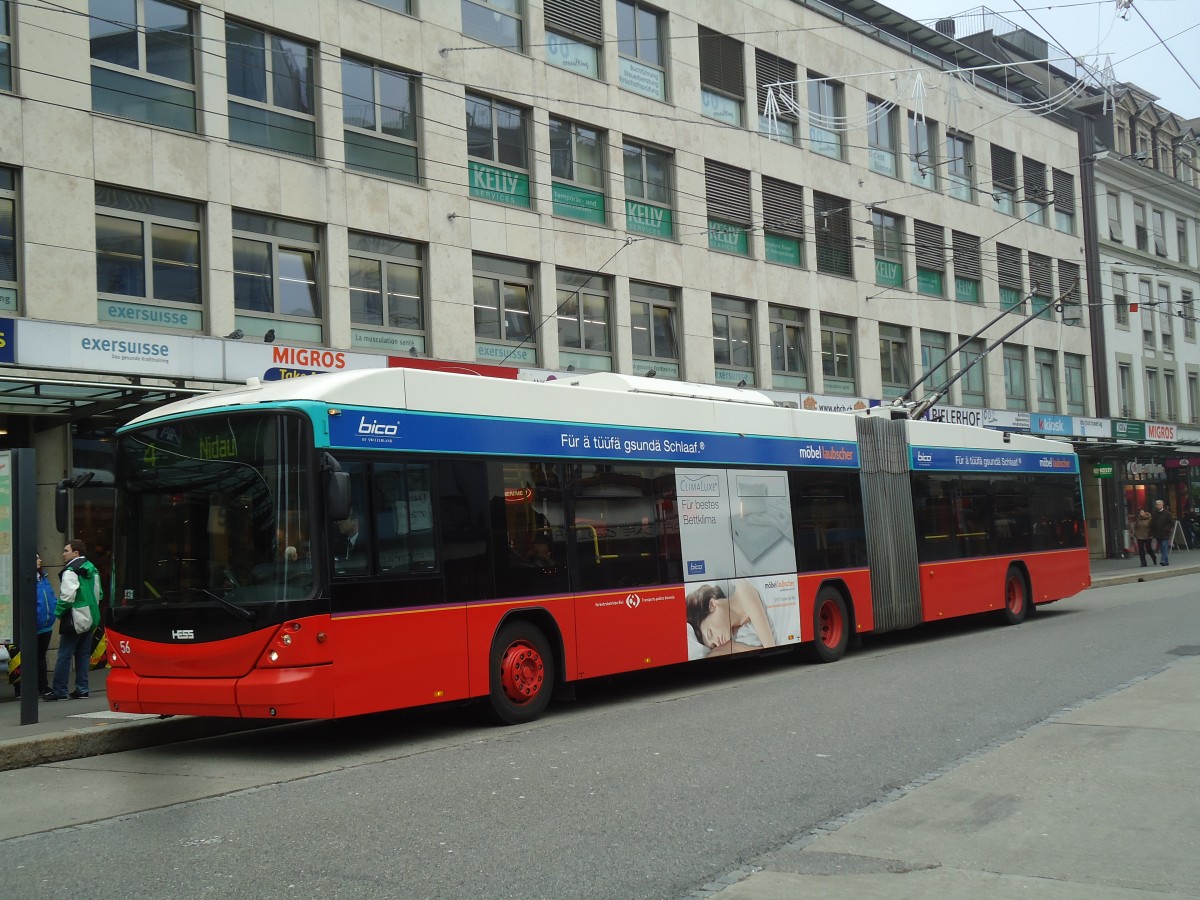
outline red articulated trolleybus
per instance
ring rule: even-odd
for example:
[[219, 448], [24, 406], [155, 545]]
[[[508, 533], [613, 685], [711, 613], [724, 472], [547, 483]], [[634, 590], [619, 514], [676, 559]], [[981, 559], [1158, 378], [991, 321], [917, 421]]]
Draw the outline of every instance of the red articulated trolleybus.
[[236, 717], [325, 718], [486, 697], [499, 720], [519, 724], [543, 713], [555, 684], [738, 653], [804, 646], [823, 662], [840, 659], [851, 637], [988, 611], [1017, 624], [1037, 605], [1069, 596], [1090, 585], [1077, 458], [1068, 444], [983, 429], [894, 418], [887, 408], [856, 415], [779, 408], [758, 392], [596, 373], [540, 384], [406, 369], [380, 369], [253, 384], [165, 406], [132, 422], [120, 432], [112, 604], [107, 614], [111, 669], [106, 688], [114, 711]]

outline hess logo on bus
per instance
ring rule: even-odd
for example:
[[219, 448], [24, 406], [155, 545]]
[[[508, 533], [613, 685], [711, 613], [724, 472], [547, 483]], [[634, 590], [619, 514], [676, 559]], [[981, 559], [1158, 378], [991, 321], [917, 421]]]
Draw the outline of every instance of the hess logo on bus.
[[358, 433], [361, 435], [383, 436], [394, 437], [398, 435], [398, 424], [393, 424], [383, 423], [375, 420], [369, 421], [363, 416], [358, 427]]

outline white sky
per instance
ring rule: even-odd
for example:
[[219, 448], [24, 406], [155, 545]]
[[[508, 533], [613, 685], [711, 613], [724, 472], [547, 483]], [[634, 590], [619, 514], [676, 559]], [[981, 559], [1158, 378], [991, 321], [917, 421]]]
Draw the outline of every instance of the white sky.
[[[1061, 46], [1093, 65], [1104, 66], [1104, 55], [1110, 55], [1117, 81], [1129, 81], [1160, 97], [1160, 103], [1184, 119], [1200, 117], [1200, 88], [1193, 80], [1200, 81], [1200, 58], [1194, 50], [1200, 43], [1200, 0], [1133, 0], [1134, 7], [1118, 15], [1118, 0], [989, 0], [984, 5], [1007, 20]], [[937, 19], [979, 11], [980, 5], [963, 5], [970, 0], [880, 0], [887, 6], [932, 27]], [[1184, 65], [1172, 58], [1168, 46]], [[1163, 47], [1154, 32], [1167, 42]]]

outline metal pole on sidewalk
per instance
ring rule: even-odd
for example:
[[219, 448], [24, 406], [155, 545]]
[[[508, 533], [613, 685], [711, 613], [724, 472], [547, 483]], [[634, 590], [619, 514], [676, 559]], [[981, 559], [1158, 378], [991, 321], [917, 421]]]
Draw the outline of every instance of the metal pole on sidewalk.
[[36, 611], [36, 538], [37, 534], [36, 471], [35, 450], [26, 448], [10, 450], [11, 483], [13, 602], [19, 633], [18, 645], [21, 651], [21, 725], [37, 724], [39, 694], [37, 656], [38, 650]]

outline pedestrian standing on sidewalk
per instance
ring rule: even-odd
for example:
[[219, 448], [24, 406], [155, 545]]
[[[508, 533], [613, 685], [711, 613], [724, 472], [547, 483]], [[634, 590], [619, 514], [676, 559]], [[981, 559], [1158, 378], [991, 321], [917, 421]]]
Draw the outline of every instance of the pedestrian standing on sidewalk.
[[1131, 529], [1137, 542], [1139, 556], [1142, 568], [1147, 566], [1147, 556], [1149, 556], [1152, 564], [1157, 564], [1154, 549], [1151, 543], [1151, 514], [1144, 509], [1137, 512], [1132, 518]]
[[1158, 548], [1161, 566], [1167, 566], [1169, 562], [1169, 551], [1172, 540], [1176, 520], [1173, 514], [1165, 507], [1163, 499], [1155, 500], [1155, 508], [1151, 516], [1150, 528], [1151, 534], [1158, 542]]
[[45, 569], [39, 552], [36, 561], [36, 580], [37, 600], [36, 604], [37, 638], [36, 676], [39, 696], [45, 696], [50, 693], [50, 686], [46, 658], [52, 636], [55, 618], [56, 596]]
[[[74, 538], [62, 550], [66, 564], [60, 579], [61, 593], [55, 612], [60, 621], [60, 643], [55, 667], [52, 691], [43, 698], [47, 700], [80, 699], [89, 697], [89, 672], [93, 630], [99, 623], [99, 602], [103, 596], [98, 571], [86, 558], [86, 542]], [[91, 625], [79, 631], [74, 624], [73, 610], [86, 608], [91, 612]], [[75, 689], [68, 695], [67, 690], [73, 660], [75, 668]]]

